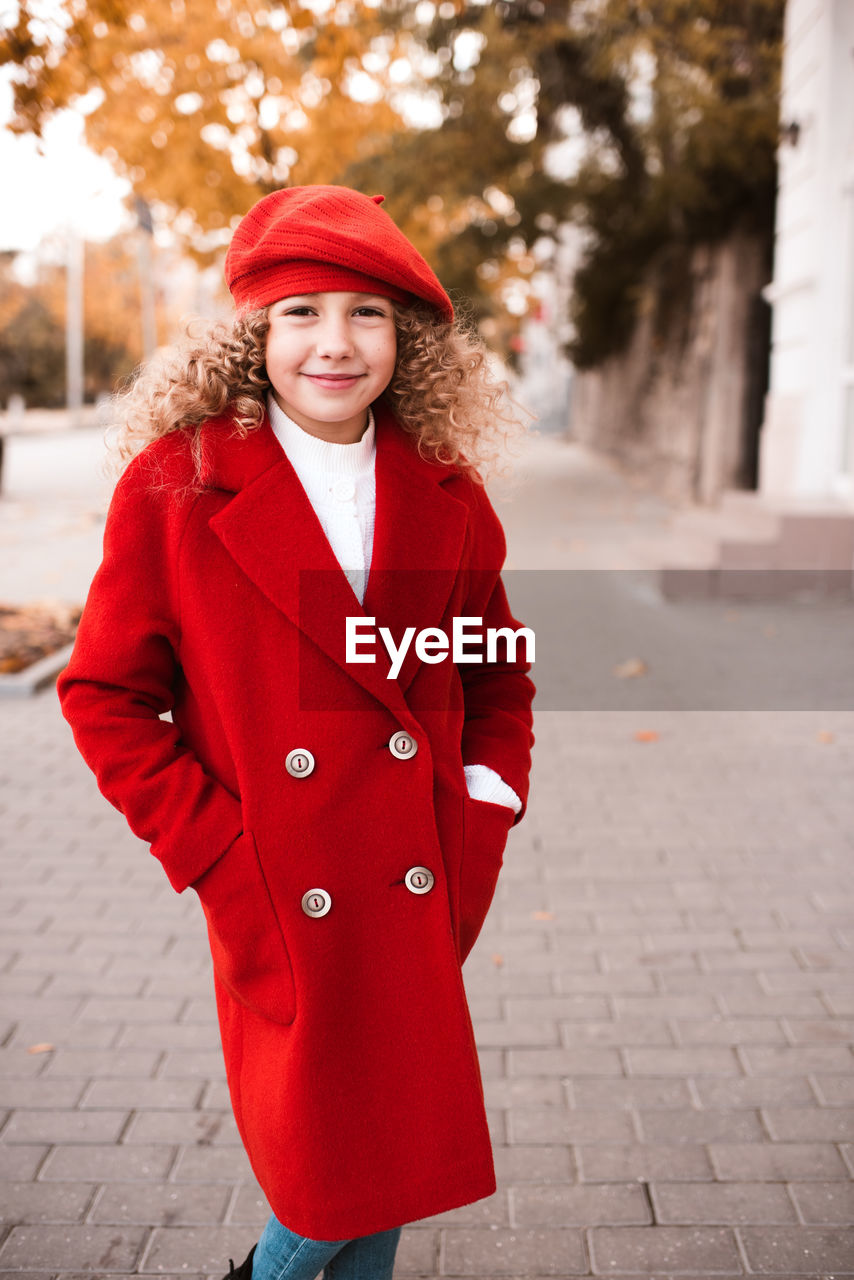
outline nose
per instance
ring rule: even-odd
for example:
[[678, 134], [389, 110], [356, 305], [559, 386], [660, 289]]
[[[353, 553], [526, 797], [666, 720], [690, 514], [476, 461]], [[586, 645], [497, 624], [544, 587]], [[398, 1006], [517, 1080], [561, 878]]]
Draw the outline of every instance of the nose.
[[316, 348], [319, 356], [330, 359], [341, 359], [353, 354], [353, 344], [346, 318], [334, 316], [325, 317], [316, 336]]

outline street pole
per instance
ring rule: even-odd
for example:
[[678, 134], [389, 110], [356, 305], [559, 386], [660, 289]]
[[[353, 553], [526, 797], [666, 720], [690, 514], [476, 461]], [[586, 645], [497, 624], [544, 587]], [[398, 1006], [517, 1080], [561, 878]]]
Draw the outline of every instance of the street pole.
[[80, 426], [84, 394], [84, 275], [85, 253], [83, 238], [77, 229], [69, 225], [67, 232], [66, 331], [66, 404], [70, 427]]
[[157, 346], [157, 339], [152, 245], [153, 239], [153, 224], [149, 205], [142, 197], [136, 196], [134, 202], [138, 225], [137, 238], [137, 258], [140, 286], [143, 355], [147, 361], [154, 353]]

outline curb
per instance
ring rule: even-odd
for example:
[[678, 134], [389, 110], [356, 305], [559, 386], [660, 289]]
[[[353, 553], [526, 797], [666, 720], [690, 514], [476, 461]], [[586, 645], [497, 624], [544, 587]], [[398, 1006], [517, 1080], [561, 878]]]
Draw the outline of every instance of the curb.
[[7, 698], [16, 698], [33, 696], [46, 686], [51, 684], [68, 663], [73, 647], [73, 641], [54, 652], [45, 656], [21, 671], [8, 674], [0, 674], [0, 700]]

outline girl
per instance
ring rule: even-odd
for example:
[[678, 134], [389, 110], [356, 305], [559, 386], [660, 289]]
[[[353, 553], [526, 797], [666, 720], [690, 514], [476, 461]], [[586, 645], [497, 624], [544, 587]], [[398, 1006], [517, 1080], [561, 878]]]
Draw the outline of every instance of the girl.
[[[492, 899], [509, 827], [523, 815], [532, 743], [529, 667], [508, 650], [455, 665], [437, 643], [459, 617], [516, 630], [499, 575], [504, 538], [474, 466], [490, 421], [501, 423], [500, 390], [486, 376], [483, 351], [454, 325], [452, 303], [426, 262], [374, 200], [347, 188], [319, 186], [277, 191], [258, 202], [237, 227], [225, 264], [238, 311], [231, 330], [142, 375], [130, 395], [123, 451], [133, 456], [116, 489], [105, 531], [103, 561], [92, 585], [71, 661], [58, 684], [62, 708], [102, 790], [152, 848], [177, 892], [193, 887], [206, 914], [228, 1084], [240, 1135], [273, 1213], [257, 1247], [230, 1276], [254, 1280], [390, 1278], [401, 1225], [489, 1196], [496, 1188], [478, 1061], [460, 970]], [[379, 628], [395, 642], [432, 627], [433, 648], [410, 643], [398, 672], [393, 671]], [[355, 622], [361, 641], [356, 652], [346, 637]]]

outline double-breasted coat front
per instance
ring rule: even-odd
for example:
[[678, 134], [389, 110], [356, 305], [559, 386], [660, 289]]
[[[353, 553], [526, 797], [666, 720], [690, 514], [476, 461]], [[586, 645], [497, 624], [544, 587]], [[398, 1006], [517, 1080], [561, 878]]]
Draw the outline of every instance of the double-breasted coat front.
[[105, 531], [103, 561], [91, 587], [70, 664], [58, 681], [63, 710], [101, 788], [158, 857], [175, 889], [196, 888], [207, 919], [222, 1040], [234, 1114], [254, 1171], [279, 1221], [300, 1234], [334, 1241], [380, 1231], [488, 1196], [496, 1188], [478, 1061], [460, 970], [491, 902], [513, 811], [467, 795], [463, 763], [490, 765], [525, 801], [530, 760], [532, 692], [524, 651], [479, 662], [421, 661], [412, 645], [398, 677], [391, 680], [385, 647], [374, 645], [375, 663], [346, 661], [346, 617], [373, 618], [399, 641], [406, 627], [439, 627], [450, 635], [454, 616], [482, 619], [485, 627], [515, 627], [499, 574], [504, 556], [504, 534], [483, 489], [457, 468], [424, 459], [380, 402], [376, 411], [376, 526], [366, 595], [360, 606], [268, 421], [241, 438], [229, 417], [209, 421], [202, 430], [203, 485], [194, 490], [188, 438], [180, 430], [152, 444], [133, 461], [117, 486]]

